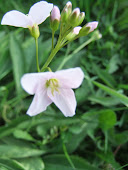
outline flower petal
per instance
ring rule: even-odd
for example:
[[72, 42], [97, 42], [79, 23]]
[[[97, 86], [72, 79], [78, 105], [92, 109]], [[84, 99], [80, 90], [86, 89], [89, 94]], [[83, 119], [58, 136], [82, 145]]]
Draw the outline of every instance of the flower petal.
[[44, 88], [42, 88], [42, 90], [37, 92], [35, 95], [33, 100], [27, 112], [27, 113], [29, 116], [33, 116], [38, 114], [46, 110], [47, 109], [47, 105], [48, 106], [52, 103], [51, 99], [47, 96], [47, 90]]
[[36, 3], [30, 8], [29, 15], [32, 16], [33, 20], [35, 23], [35, 24], [39, 24], [38, 25], [42, 23], [42, 22], [46, 20], [46, 18], [50, 16], [50, 13], [53, 7], [53, 4], [45, 2], [46, 1], [41, 1], [37, 3]]
[[81, 84], [84, 78], [84, 74], [81, 68], [77, 67], [78, 68], [73, 68], [65, 70], [63, 70], [55, 72], [56, 76], [56, 78], [58, 78], [60, 86], [60, 87], [67, 88], [78, 88]]
[[72, 117], [75, 113], [76, 105], [76, 101], [74, 93], [72, 89], [59, 89], [59, 92], [55, 91], [54, 92], [52, 95], [51, 90], [52, 89], [48, 88], [48, 95], [49, 97], [62, 112], [63, 113], [65, 117], [69, 117], [67, 116]]
[[46, 80], [50, 79], [53, 75], [55, 73], [50, 72], [47, 72], [43, 73], [30, 73], [23, 75], [23, 77], [21, 79], [21, 84], [23, 88], [27, 93], [32, 94], [32, 95], [36, 93], [37, 89], [41, 89], [40, 90], [45, 86]]
[[29, 18], [24, 14], [18, 11], [14, 10], [7, 12], [3, 17], [1, 23], [3, 25], [9, 25], [17, 27], [20, 27], [27, 28], [27, 26], [31, 24]]

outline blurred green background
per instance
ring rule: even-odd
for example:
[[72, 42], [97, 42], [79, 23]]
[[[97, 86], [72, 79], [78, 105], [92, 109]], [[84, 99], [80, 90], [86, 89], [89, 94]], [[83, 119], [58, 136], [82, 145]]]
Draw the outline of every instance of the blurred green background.
[[[30, 35], [28, 29], [17, 28], [8, 26], [0, 26], [0, 170], [57, 170], [71, 170], [75, 168], [77, 170], [96, 170], [101, 169], [108, 170], [127, 169], [128, 159], [128, 107], [128, 101], [127, 97], [128, 93], [128, 43], [127, 39], [128, 35], [128, 0], [72, 0], [73, 8], [79, 7], [81, 11], [84, 11], [86, 16], [82, 25], [91, 21], [99, 21], [98, 28], [102, 35], [102, 39], [93, 42], [76, 54], [71, 57], [68, 61], [68, 56], [79, 46], [85, 42], [91, 35], [80, 38], [62, 49], [58, 53], [53, 61], [50, 65], [53, 71], [57, 70], [62, 62], [67, 61], [61, 68], [72, 68], [77, 66], [81, 67], [85, 74], [86, 78], [80, 88], [75, 91], [78, 104], [75, 117], [69, 118], [65, 118], [59, 110], [53, 104], [44, 112], [34, 117], [27, 116], [26, 112], [34, 96], [30, 96], [23, 91], [20, 84], [20, 79], [24, 73], [32, 72], [36, 72], [35, 53], [35, 44], [34, 40]], [[41, 35], [39, 39], [39, 46], [40, 66], [46, 61], [51, 49], [51, 32], [48, 18], [45, 22], [40, 25], [40, 29]], [[7, 12], [14, 9], [27, 14], [31, 6], [38, 1], [34, 0], [0, 0], [0, 19]], [[68, 0], [61, 1], [49, 0], [48, 2], [58, 6], [61, 11]], [[94, 85], [93, 79], [100, 83]], [[59, 32], [56, 32], [57, 39]]]

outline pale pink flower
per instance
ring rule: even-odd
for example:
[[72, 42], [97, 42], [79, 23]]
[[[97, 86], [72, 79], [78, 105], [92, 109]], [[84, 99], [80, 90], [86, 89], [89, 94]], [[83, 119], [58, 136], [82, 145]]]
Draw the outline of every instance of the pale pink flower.
[[89, 33], [90, 32], [94, 31], [97, 27], [98, 26], [98, 22], [96, 21], [92, 21], [94, 22], [90, 22], [86, 24], [86, 27], [90, 27]]
[[52, 21], [56, 20], [60, 21], [60, 19], [61, 17], [59, 8], [56, 6], [54, 6], [51, 13], [51, 17], [50, 15]]
[[46, 1], [42, 1], [35, 3], [30, 9], [28, 14], [26, 15], [21, 12], [17, 11], [18, 10], [13, 10], [6, 13], [3, 17], [1, 23], [3, 25], [11, 25], [11, 26], [27, 28], [32, 27], [36, 25], [38, 25], [45, 21], [48, 16], [49, 18], [50, 14], [50, 13], [53, 7], [53, 4], [45, 2]]
[[21, 80], [21, 84], [24, 90], [28, 93], [32, 95], [35, 95], [33, 100], [27, 112], [28, 115], [33, 116], [38, 114], [41, 112], [45, 111], [49, 105], [53, 102], [61, 111], [64, 115], [64, 116], [69, 117], [73, 116], [75, 113], [76, 106], [76, 102], [75, 95], [72, 89], [78, 88], [81, 84], [83, 80], [84, 76], [84, 74], [80, 67], [76, 68], [73, 68], [65, 70], [63, 70], [55, 72], [32, 73], [25, 74], [22, 78]]

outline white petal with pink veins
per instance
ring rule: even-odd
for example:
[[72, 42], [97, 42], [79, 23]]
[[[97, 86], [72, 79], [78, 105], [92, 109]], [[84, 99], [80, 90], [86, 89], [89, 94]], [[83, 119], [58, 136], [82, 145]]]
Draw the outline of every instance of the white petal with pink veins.
[[23, 77], [21, 79], [21, 84], [23, 88], [27, 93], [32, 94], [32, 95], [36, 93], [37, 89], [41, 89], [45, 86], [46, 80], [47, 80], [53, 77], [54, 73], [50, 72], [45, 72], [43, 73], [30, 73], [23, 75]]
[[73, 117], [71, 116], [75, 115], [76, 103], [76, 101], [74, 93], [72, 89], [60, 89], [59, 87], [59, 93], [58, 91], [54, 91], [53, 95], [51, 92], [51, 90], [52, 89], [48, 88], [48, 95], [49, 97], [61, 111], [64, 115], [66, 117]]
[[81, 84], [84, 78], [84, 74], [81, 68], [77, 67], [78, 68], [73, 68], [65, 70], [63, 70], [55, 72], [56, 76], [56, 78], [57, 78], [59, 79], [60, 87], [67, 88], [78, 88]]
[[27, 112], [28, 115], [33, 116], [34, 116], [46, 110], [47, 109], [47, 105], [48, 107], [52, 102], [52, 100], [47, 96], [47, 92], [45, 88], [42, 88], [42, 91], [38, 91], [35, 95], [31, 104]]
[[53, 7], [53, 4], [45, 2], [46, 1], [42, 1], [35, 3], [30, 9], [29, 14], [33, 19], [35, 24], [39, 25], [40, 24], [44, 21], [46, 20], [46, 18], [50, 16], [50, 13]]
[[28, 25], [31, 25], [31, 23], [28, 17], [24, 14], [18, 11], [14, 10], [7, 12], [3, 17], [1, 23], [3, 25], [8, 25], [12, 26], [19, 27], [27, 28]]

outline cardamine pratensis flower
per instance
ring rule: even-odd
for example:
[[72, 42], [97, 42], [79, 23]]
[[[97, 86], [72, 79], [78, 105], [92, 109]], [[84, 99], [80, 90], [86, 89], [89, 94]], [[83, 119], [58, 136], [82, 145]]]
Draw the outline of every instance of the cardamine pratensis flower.
[[36, 24], [38, 25], [45, 21], [48, 16], [49, 18], [50, 14], [50, 13], [53, 7], [53, 4], [45, 2], [46, 1], [42, 1], [35, 3], [30, 9], [28, 15], [23, 14], [23, 13], [16, 10], [13, 10], [6, 13], [3, 17], [1, 23], [3, 25], [11, 25], [11, 26], [27, 28], [30, 26], [31, 27]]
[[39, 34], [39, 30], [38, 25], [45, 21], [48, 16], [49, 18], [50, 14], [50, 13], [53, 7], [53, 4], [49, 3], [48, 3], [45, 1], [41, 1], [36, 3], [35, 3], [30, 9], [28, 14], [26, 15], [21, 12], [17, 11], [18, 10], [13, 10], [6, 13], [3, 17], [1, 23], [1, 25], [8, 25], [18, 27], [29, 28], [30, 31], [33, 37], [38, 38], [40, 33]]
[[78, 68], [72, 68], [70, 69], [53, 72], [32, 73], [24, 74], [21, 80], [21, 84], [24, 90], [28, 93], [35, 96], [27, 112], [28, 115], [33, 116], [34, 116], [46, 110], [49, 105], [53, 102], [61, 111], [66, 117], [75, 115], [76, 103], [75, 95], [72, 89], [73, 88], [74, 89], [78, 88], [81, 84], [84, 78], [84, 74], [80, 67], [76, 67]]

